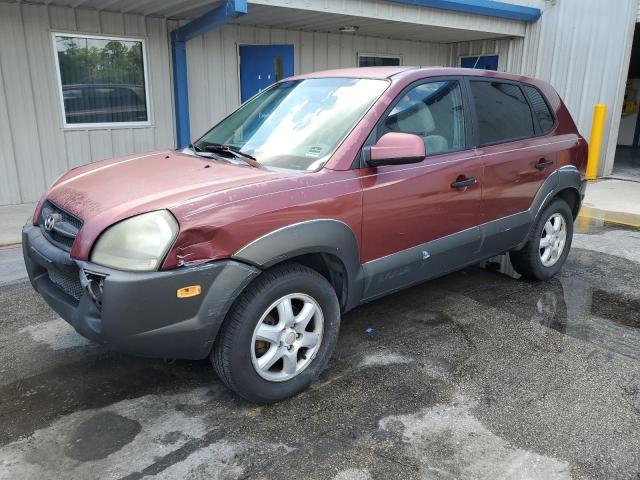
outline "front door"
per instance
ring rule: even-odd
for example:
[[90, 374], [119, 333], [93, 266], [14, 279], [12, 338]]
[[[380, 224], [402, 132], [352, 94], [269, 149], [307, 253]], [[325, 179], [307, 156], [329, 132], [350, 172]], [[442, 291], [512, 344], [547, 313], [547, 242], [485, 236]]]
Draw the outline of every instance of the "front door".
[[[391, 130], [419, 135], [425, 141], [427, 156], [421, 163], [368, 168], [363, 171], [363, 237], [362, 258], [367, 279], [364, 297], [369, 299], [442, 274], [471, 262], [480, 244], [482, 166], [474, 151], [467, 149], [467, 123], [463, 105], [463, 87], [456, 78], [422, 83], [402, 93], [393, 108], [377, 128], [377, 139]], [[472, 185], [464, 186], [465, 180]]]
[[254, 95], [276, 82], [284, 78], [291, 77], [294, 73], [294, 45], [241, 45], [239, 49], [241, 97], [243, 103]]

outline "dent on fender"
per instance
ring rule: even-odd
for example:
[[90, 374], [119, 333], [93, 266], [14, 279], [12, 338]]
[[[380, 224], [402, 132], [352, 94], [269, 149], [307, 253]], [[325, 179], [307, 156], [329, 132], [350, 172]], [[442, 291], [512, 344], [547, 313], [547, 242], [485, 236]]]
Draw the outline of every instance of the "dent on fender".
[[[203, 226], [196, 229], [192, 229], [181, 232], [177, 240], [181, 243], [174, 249], [172, 266], [180, 267], [197, 265], [228, 256], [223, 250], [217, 248], [214, 240], [215, 236], [216, 228], [211, 226]], [[166, 259], [165, 264], [169, 262], [170, 259]]]

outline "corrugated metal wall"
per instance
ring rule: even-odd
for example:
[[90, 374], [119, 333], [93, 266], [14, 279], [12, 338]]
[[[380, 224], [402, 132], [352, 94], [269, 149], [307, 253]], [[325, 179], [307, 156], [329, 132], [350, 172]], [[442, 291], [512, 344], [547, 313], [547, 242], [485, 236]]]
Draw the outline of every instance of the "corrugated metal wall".
[[633, 35], [633, 31], [639, 6], [637, 0], [616, 0], [615, 9], [610, 3], [599, 0], [556, 0], [556, 2], [547, 2], [540, 21], [528, 25], [525, 38], [491, 41], [453, 43], [452, 64], [459, 65], [459, 56], [498, 53], [500, 57], [499, 69], [542, 79], [551, 83], [564, 100], [582, 134], [588, 139], [590, 135], [594, 105], [599, 102], [607, 103], [608, 109], [599, 175], [609, 175], [613, 167], [621, 109]]
[[402, 55], [404, 65], [433, 65], [446, 66], [450, 64], [451, 45], [396, 40], [341, 34], [333, 34], [262, 28], [236, 25], [225, 25], [187, 43], [191, 137], [195, 137], [203, 133], [214, 123], [239, 105], [240, 98], [237, 45], [242, 44], [293, 44], [295, 53], [295, 74], [327, 69], [357, 66], [357, 53], [369, 53]]
[[540, 21], [528, 25], [524, 45], [522, 73], [549, 81], [557, 90], [565, 102], [581, 132], [588, 139], [591, 129], [594, 104], [601, 102], [608, 106], [605, 132], [599, 173], [603, 175], [610, 174], [613, 167], [622, 104], [632, 42], [638, 0], [616, 0], [615, 5], [601, 0], [561, 0], [547, 6]]
[[[0, 3], [0, 122], [0, 205], [36, 201], [46, 188], [58, 175], [78, 165], [114, 156], [174, 146], [174, 130], [170, 56], [166, 20], [155, 18], [59, 7], [11, 3]], [[63, 129], [61, 108], [55, 70], [51, 31], [74, 31], [86, 33], [120, 35], [145, 38], [149, 80], [152, 126], [131, 128]]]

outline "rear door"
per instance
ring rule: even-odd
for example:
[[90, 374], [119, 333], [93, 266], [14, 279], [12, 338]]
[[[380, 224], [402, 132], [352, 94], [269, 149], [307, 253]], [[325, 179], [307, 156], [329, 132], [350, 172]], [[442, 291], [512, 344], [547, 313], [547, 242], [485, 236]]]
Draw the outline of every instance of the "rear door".
[[[553, 127], [553, 117], [547, 118], [544, 126], [534, 113], [528, 91], [520, 83], [497, 79], [468, 78], [470, 94], [473, 99], [476, 130], [475, 141], [478, 155], [484, 166], [484, 179], [482, 193], [484, 233], [483, 256], [500, 253], [513, 247], [525, 236], [532, 218], [528, 211], [538, 190], [555, 167], [557, 160], [556, 148], [549, 140], [547, 135]], [[548, 108], [543, 98], [538, 96], [539, 108]], [[530, 87], [539, 94], [537, 89]]]
[[[362, 169], [363, 199], [363, 233], [362, 258], [367, 279], [364, 297], [368, 299], [444, 273], [471, 261], [480, 243], [481, 194], [482, 172], [481, 162], [469, 148], [468, 130], [470, 121], [465, 108], [466, 92], [459, 78], [447, 78], [420, 82], [405, 89], [383, 117], [375, 132], [372, 144], [387, 132], [401, 132], [419, 135], [425, 141], [427, 157], [417, 164], [370, 167]], [[471, 180], [470, 186], [456, 188], [456, 181]]]

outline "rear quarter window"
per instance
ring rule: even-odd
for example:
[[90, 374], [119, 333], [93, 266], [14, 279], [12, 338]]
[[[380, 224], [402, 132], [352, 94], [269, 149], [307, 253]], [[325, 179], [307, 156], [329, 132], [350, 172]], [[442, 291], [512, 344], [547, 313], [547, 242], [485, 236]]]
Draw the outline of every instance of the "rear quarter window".
[[522, 87], [530, 102], [536, 117], [537, 117], [540, 128], [542, 134], [547, 133], [554, 127], [554, 118], [547, 103], [542, 95], [537, 88], [527, 85], [523, 85]]
[[526, 98], [518, 85], [496, 81], [470, 81], [471, 91], [475, 105], [479, 132], [479, 143], [483, 145], [494, 144], [534, 136], [535, 130], [532, 113]]

